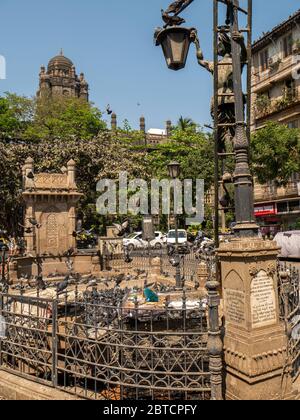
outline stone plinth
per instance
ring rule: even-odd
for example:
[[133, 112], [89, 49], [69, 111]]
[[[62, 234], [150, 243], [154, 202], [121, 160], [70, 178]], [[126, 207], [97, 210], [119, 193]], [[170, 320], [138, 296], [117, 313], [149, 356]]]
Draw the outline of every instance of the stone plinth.
[[[14, 261], [14, 265], [13, 270], [11, 267], [10, 276], [11, 283], [18, 283], [18, 279], [23, 276], [26, 275], [34, 277], [38, 275], [42, 272], [45, 277], [47, 277], [53, 273], [58, 273], [63, 276], [69, 273], [69, 269], [67, 267], [65, 258], [50, 256], [44, 256], [39, 258], [39, 264], [38, 266], [36, 258], [26, 257], [17, 257]], [[73, 271], [81, 275], [91, 274], [96, 276], [100, 274], [101, 268], [99, 257], [96, 253], [86, 255], [78, 253], [72, 256], [73, 267]]]
[[221, 244], [218, 253], [221, 265], [223, 298], [224, 302], [225, 334], [224, 346], [226, 369], [226, 395], [228, 399], [253, 400], [279, 399], [288, 398], [291, 392], [291, 381], [288, 374], [287, 357], [287, 339], [284, 323], [279, 320], [279, 306], [277, 268], [277, 257], [280, 251], [275, 242], [261, 240], [257, 238], [247, 238]]

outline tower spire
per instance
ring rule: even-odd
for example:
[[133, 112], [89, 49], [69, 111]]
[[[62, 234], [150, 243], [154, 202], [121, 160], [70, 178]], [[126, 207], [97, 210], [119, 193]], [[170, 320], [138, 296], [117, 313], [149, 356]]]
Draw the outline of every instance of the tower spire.
[[63, 50], [63, 48], [61, 48], [60, 53], [61, 57], [62, 56], [64, 55]]

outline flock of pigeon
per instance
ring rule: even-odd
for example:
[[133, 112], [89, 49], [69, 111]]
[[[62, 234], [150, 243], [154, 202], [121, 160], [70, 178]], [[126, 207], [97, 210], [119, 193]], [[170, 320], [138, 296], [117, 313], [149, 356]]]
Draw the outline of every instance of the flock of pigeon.
[[[167, 285], [157, 282], [152, 283], [151, 285], [147, 284], [148, 278], [148, 274], [145, 270], [137, 269], [131, 274], [116, 273], [112, 276], [100, 277], [98, 278], [92, 275], [86, 276], [82, 276], [77, 273], [75, 274], [68, 274], [60, 281], [55, 281], [55, 278], [62, 278], [58, 272], [52, 274], [46, 279], [41, 275], [33, 277], [26, 274], [21, 275], [18, 283], [10, 286], [10, 290], [18, 291], [25, 294], [27, 291], [36, 289], [38, 292], [47, 290], [48, 289], [55, 289], [58, 296], [64, 293], [72, 286], [85, 287], [85, 290], [94, 289], [99, 290], [99, 294], [105, 295], [106, 291], [117, 289], [128, 289], [132, 289], [134, 281], [144, 281], [145, 285], [152, 287], [155, 292], [164, 293], [172, 292], [176, 290], [176, 286], [171, 284]], [[200, 286], [198, 282], [194, 282], [196, 291]], [[131, 282], [128, 288], [126, 284]]]

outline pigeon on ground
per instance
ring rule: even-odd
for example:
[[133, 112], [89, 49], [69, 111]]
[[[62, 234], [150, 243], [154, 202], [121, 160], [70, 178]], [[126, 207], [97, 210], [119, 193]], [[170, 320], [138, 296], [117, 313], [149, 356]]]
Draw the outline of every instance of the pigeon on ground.
[[67, 276], [64, 281], [60, 283], [57, 285], [57, 289], [56, 289], [58, 294], [62, 292], [67, 289], [67, 288], [69, 284], [69, 277]]
[[36, 277], [36, 288], [40, 290], [46, 290], [47, 287], [43, 279], [43, 277], [44, 276], [40, 275]]
[[118, 275], [115, 279], [116, 286], [120, 286], [120, 284], [124, 281], [125, 277], [125, 275], [123, 274], [119, 274], [121, 275]]

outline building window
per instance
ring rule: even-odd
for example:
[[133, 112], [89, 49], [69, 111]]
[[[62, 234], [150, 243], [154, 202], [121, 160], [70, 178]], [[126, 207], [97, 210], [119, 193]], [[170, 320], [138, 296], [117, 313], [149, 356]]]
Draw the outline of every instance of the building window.
[[269, 51], [270, 50], [266, 49], [260, 53], [260, 61], [261, 71], [265, 71], [266, 70], [269, 68]]
[[293, 120], [295, 121], [288, 122], [288, 128], [295, 129], [295, 128], [299, 128], [299, 124], [298, 120]]
[[283, 48], [283, 58], [286, 58], [292, 55], [292, 49], [293, 41], [292, 34], [290, 34], [284, 37], [282, 42]]
[[283, 89], [283, 94], [284, 98], [285, 98], [290, 101], [294, 99], [295, 99], [296, 93], [294, 81], [291, 79], [289, 79], [285, 81]]
[[300, 210], [300, 201], [293, 201], [289, 203], [289, 208], [290, 212], [299, 212]]
[[277, 203], [277, 213], [288, 213], [288, 203], [286, 202], [279, 202], [281, 203]]
[[300, 182], [300, 173], [294, 173], [291, 178], [291, 181], [296, 183]]

